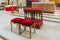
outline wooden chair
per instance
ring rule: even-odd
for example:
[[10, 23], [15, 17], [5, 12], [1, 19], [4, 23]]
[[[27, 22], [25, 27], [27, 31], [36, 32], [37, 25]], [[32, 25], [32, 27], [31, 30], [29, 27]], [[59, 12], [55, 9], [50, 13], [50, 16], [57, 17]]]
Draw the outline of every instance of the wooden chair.
[[[35, 32], [35, 28], [40, 28], [40, 27], [43, 23], [43, 22], [42, 18], [43, 20], [42, 12], [43, 14], [42, 10], [44, 9], [39, 8], [41, 9], [37, 8], [30, 8], [26, 7], [28, 8], [24, 8], [24, 14], [25, 12], [24, 17], [26, 18], [23, 19], [19, 18], [15, 18], [11, 20], [11, 31], [12, 29], [12, 23], [16, 23], [19, 24], [19, 30], [20, 28], [19, 32], [21, 35], [21, 30], [20, 25], [23, 25], [24, 27], [24, 31], [26, 31], [26, 27], [29, 27], [30, 31], [30, 39], [31, 37], [31, 29], [34, 28], [34, 34]], [[37, 17], [38, 15], [38, 19]]]
[[[37, 8], [33, 8], [28, 7], [24, 8], [25, 15], [24, 13], [24, 15], [26, 20], [21, 23], [23, 26], [24, 24], [24, 30], [26, 30], [26, 26], [28, 26], [30, 29], [30, 39], [31, 37], [31, 29], [34, 28], [34, 34], [35, 32], [35, 28], [41, 28], [39, 27], [43, 24], [42, 17], [42, 12], [43, 14], [42, 10], [44, 9], [40, 8], [41, 9]], [[31, 21], [32, 19], [34, 23], [31, 22]], [[37, 18], [38, 15], [39, 18]], [[28, 21], [29, 19], [30, 21], [30, 22]], [[31, 24], [33, 25], [30, 25]]]
[[21, 18], [13, 18], [10, 23], [11, 25], [11, 32], [13, 29], [12, 24], [15, 23], [13, 24], [18, 24], [19, 26], [19, 34], [21, 34], [21, 28], [20, 24], [22, 20], [23, 22], [23, 19]]
[[37, 25], [35, 27], [39, 29], [40, 29], [41, 25], [42, 27], [43, 21], [43, 13], [42, 15], [43, 11], [43, 8], [34, 8], [28, 7], [24, 9], [25, 14], [24, 14], [26, 19], [27, 18], [34, 20], [34, 24]]
[[17, 5], [13, 5], [13, 2], [14, 0], [12, 1], [12, 5], [5, 5], [5, 8], [4, 6], [5, 11], [11, 11], [11, 15], [12, 14], [16, 13], [14, 11], [18, 12], [19, 14], [18, 4], [18, 0], [17, 1]]
[[[29, 33], [30, 33], [30, 36], [29, 37], [31, 38], [32, 31], [31, 30], [32, 30], [32, 26], [34, 28], [34, 33], [35, 33], [35, 24], [34, 24], [34, 20], [30, 19], [29, 14], [28, 13], [31, 13], [31, 11], [28, 11], [28, 10], [27, 11], [24, 11], [25, 12], [24, 17], [25, 17], [24, 21], [22, 21], [21, 25], [23, 25], [24, 26], [24, 31], [26, 31], [26, 27], [29, 27], [30, 32]], [[33, 26], [34, 26], [34, 27]]]

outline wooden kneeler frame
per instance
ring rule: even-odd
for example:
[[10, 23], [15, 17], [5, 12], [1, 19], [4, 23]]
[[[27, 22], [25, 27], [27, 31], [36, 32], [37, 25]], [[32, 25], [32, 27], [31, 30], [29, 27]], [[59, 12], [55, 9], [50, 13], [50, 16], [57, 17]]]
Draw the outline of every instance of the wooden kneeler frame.
[[[43, 11], [41, 10], [30, 10], [24, 9], [25, 14], [24, 14], [26, 19], [27, 18], [28, 18], [32, 20], [40, 20], [42, 23], [43, 25]], [[38, 29], [40, 29], [39, 27]], [[37, 14], [38, 14], [38, 15], [37, 16]], [[38, 18], [37, 19], [37, 17], [38, 17]]]
[[[13, 2], [14, 0], [12, 2], [12, 9], [11, 13], [15, 14], [14, 13], [13, 6]], [[16, 0], [17, 2], [17, 8], [16, 10], [19, 14], [18, 5], [18, 0]]]
[[[26, 25], [22, 25], [24, 26], [24, 30], [25, 31], [21, 32], [21, 25], [23, 24], [18, 23], [10, 22], [11, 26], [11, 32], [13, 30], [12, 23], [17, 24], [19, 24], [19, 34], [24, 33], [22, 32], [26, 31]], [[29, 38], [31, 38], [31, 30], [34, 25], [34, 34], [36, 32], [35, 29], [35, 24], [34, 24], [30, 26], [29, 25], [30, 33], [29, 31], [30, 35]]]
[[[31, 30], [34, 25], [34, 33], [36, 33], [36, 31], [35, 31], [35, 24], [31, 25], [31, 26], [29, 26], [30, 32], [29, 31], [30, 35], [29, 38], [31, 38], [32, 34], [31, 35], [32, 31]], [[24, 30], [22, 33], [25, 31], [26, 31], [26, 25], [23, 25], [24, 26]], [[22, 24], [21, 24], [22, 25]]]
[[21, 34], [21, 25], [18, 23], [10, 22], [11, 28], [11, 32], [13, 30], [12, 23], [20, 25], [19, 26], [19, 34]]
[[[38, 18], [35, 18], [35, 15], [37, 17], [37, 14], [39, 14], [39, 20], [41, 20], [42, 23], [43, 21], [42, 11], [34, 10], [25, 10], [24, 8], [24, 14], [25, 12], [24, 17], [27, 18], [28, 18], [32, 20], [36, 20]], [[30, 37], [29, 35], [30, 39], [32, 35], [31, 34], [31, 29], [34, 28], [34, 32], [35, 34], [35, 30], [36, 26], [34, 22], [33, 24], [29, 26], [30, 32]], [[19, 29], [19, 34], [23, 33], [21, 31], [21, 25], [25, 26], [24, 27], [24, 31], [26, 31], [26, 27], [27, 25], [20, 24], [21, 23], [17, 23], [15, 24], [19, 24], [19, 27], [20, 31]], [[13, 21], [12, 23], [11, 21], [11, 31], [13, 29], [12, 26]], [[34, 14], [33, 16], [31, 15]], [[40, 17], [41, 17], [42, 18], [40, 18]]]
[[[19, 34], [22, 35], [20, 34], [24, 32], [25, 30], [26, 32], [26, 25], [22, 25], [24, 26], [24, 31], [22, 32], [21, 31], [21, 25], [23, 24], [15, 23], [13, 24], [19, 24]], [[36, 32], [35, 29], [35, 24], [34, 24], [29, 27], [30, 31], [30, 39], [31, 37], [31, 30], [34, 25], [34, 34]], [[13, 30], [12, 23], [14, 22], [9, 23], [11, 24], [11, 32]]]

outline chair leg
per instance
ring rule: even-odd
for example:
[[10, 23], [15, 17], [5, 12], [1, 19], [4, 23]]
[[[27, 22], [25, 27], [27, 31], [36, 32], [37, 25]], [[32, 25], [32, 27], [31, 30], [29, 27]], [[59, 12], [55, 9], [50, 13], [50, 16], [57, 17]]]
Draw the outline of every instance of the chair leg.
[[21, 34], [21, 25], [19, 23], [19, 34]]
[[11, 32], [13, 28], [12, 26], [12, 22], [10, 23], [11, 25]]
[[19, 10], [17, 8], [16, 11], [17, 12], [19, 13]]
[[19, 10], [16, 11], [19, 13]]
[[30, 39], [31, 37], [31, 26], [30, 28]]
[[34, 33], [36, 33], [35, 28], [35, 23], [34, 26]]
[[26, 31], [26, 27], [24, 25], [24, 31]]

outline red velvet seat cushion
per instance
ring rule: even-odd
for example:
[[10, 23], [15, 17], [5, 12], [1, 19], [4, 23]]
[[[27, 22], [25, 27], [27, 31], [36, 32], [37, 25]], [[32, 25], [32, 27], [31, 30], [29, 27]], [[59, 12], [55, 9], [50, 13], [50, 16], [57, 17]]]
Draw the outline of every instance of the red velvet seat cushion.
[[[8, 11], [12, 11], [12, 6], [9, 6], [4, 8], [6, 9], [4, 10]], [[13, 6], [13, 10], [16, 10], [17, 8], [17, 6]]]
[[35, 26], [35, 27], [39, 29], [43, 23], [42, 22], [38, 20], [34, 20]]
[[11, 20], [11, 22], [18, 23], [19, 23], [24, 20], [21, 18], [15, 18]]
[[13, 10], [16, 10], [17, 8], [17, 6], [13, 6]]
[[24, 10], [30, 10], [35, 11], [33, 10], [42, 11], [45, 9], [41, 8], [37, 8], [25, 7]]
[[30, 26], [35, 22], [33, 20], [29, 19], [25, 19], [20, 23], [23, 25]]
[[11, 7], [5, 7], [5, 11], [11, 11]]

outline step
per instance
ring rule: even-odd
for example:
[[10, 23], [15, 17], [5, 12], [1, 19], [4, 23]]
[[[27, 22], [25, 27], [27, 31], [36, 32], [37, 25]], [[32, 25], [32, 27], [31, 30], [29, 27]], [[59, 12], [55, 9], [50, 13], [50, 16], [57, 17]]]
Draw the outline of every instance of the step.
[[48, 21], [58, 23], [60, 23], [60, 20], [56, 19], [47, 18], [43, 18], [44, 21]]
[[56, 16], [53, 16], [43, 15], [44, 19], [45, 18], [57, 19], [60, 20], [60, 17]]

